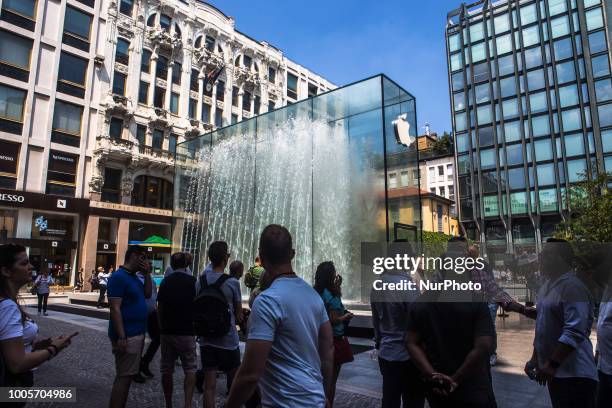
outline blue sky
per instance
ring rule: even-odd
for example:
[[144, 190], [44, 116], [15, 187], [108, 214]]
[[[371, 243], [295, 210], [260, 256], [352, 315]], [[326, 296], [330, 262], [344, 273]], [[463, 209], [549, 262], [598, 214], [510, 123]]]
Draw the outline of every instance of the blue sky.
[[413, 0], [295, 0], [231, 1], [211, 0], [210, 3], [235, 19], [237, 29], [258, 40], [264, 40], [284, 51], [286, 56], [337, 84], [342, 85], [382, 72], [392, 78], [417, 98], [418, 125], [422, 134], [425, 122], [429, 122], [432, 130], [440, 133], [451, 128], [444, 39], [444, 26], [447, 12], [459, 6], [460, 0], [440, 0], [417, 2]]

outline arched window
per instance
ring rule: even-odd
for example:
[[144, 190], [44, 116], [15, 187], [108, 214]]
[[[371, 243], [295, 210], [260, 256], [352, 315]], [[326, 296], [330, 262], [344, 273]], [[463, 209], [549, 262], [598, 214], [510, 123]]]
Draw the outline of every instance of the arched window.
[[129, 65], [129, 50], [130, 42], [120, 37], [117, 42], [116, 52], [115, 57], [116, 61], [125, 65]]
[[182, 38], [182, 33], [178, 24], [179, 23], [175, 23], [174, 27], [174, 31], [176, 35], [180, 38]]
[[151, 14], [147, 20], [147, 26], [150, 27], [154, 27], [155, 25], [157, 14], [153, 13], [155, 14]]
[[132, 205], [152, 208], [167, 209], [171, 210], [173, 206], [173, 198], [174, 192], [172, 183], [161, 178], [150, 176], [142, 175], [135, 178], [133, 187], [131, 203]]
[[168, 16], [164, 14], [161, 14], [160, 17], [160, 27], [164, 30], [170, 30], [172, 20], [171, 17]]
[[210, 51], [210, 52], [214, 52], [215, 39], [212, 37], [207, 35], [205, 39], [205, 45], [206, 49]]
[[203, 38], [204, 37], [201, 36], [197, 37], [194, 43], [194, 47], [196, 48], [200, 48], [202, 44], [202, 40]]

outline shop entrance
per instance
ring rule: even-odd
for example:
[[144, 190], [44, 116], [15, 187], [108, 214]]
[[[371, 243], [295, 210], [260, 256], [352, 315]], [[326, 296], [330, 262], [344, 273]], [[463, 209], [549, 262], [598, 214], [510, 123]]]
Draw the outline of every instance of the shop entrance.
[[107, 272], [112, 266], [116, 270], [118, 267], [116, 260], [116, 253], [104, 253], [98, 252], [96, 255], [96, 268], [102, 266]]
[[70, 279], [72, 270], [71, 266], [73, 257], [74, 257], [73, 250], [68, 248], [40, 248], [32, 247], [30, 250], [30, 259], [35, 271], [39, 274], [46, 269], [58, 285], [67, 286], [70, 284]]

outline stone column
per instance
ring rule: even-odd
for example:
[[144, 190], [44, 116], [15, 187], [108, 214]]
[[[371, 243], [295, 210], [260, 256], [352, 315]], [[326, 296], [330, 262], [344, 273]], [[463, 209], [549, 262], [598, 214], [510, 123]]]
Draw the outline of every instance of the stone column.
[[204, 76], [201, 71], [198, 77], [198, 100], [196, 112], [197, 117], [195, 118], [200, 121], [201, 121], [204, 99], [203, 100], [204, 84]]
[[121, 218], [119, 222], [117, 234], [116, 253], [116, 263], [119, 265], [123, 264], [125, 253], [128, 247], [129, 223], [129, 219]]
[[153, 52], [150, 60], [149, 75], [151, 79], [150, 87], [148, 97], [147, 105], [153, 106], [155, 92], [156, 84], [156, 69], [158, 56], [156, 52]]
[[99, 216], [93, 215], [89, 215], [83, 238], [81, 257], [79, 266], [83, 268], [83, 291], [91, 291], [91, 285], [89, 281], [92, 274], [96, 267], [97, 242], [99, 225]]

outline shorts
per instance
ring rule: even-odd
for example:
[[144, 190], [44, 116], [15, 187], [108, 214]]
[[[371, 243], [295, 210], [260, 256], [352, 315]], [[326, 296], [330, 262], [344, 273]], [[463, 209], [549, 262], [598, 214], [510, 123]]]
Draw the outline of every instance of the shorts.
[[174, 371], [175, 362], [178, 357], [180, 359], [184, 374], [197, 371], [197, 360], [195, 336], [177, 335], [161, 335], [161, 355], [160, 370], [162, 374], [172, 374]]
[[240, 366], [240, 349], [228, 350], [206, 345], [201, 347], [201, 359], [203, 371], [218, 370], [226, 372], [236, 369]]
[[141, 354], [143, 349], [145, 336], [142, 334], [137, 336], [127, 337], [127, 348], [125, 352], [119, 352], [116, 347], [116, 342], [113, 342], [113, 352], [115, 359], [116, 373], [116, 377], [133, 376], [139, 373], [140, 367]]

